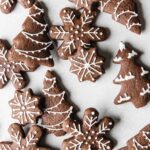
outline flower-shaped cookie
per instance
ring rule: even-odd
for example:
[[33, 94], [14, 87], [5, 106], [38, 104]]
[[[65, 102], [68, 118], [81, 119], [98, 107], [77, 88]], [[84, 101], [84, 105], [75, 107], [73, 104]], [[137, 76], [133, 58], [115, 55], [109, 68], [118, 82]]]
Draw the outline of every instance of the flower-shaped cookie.
[[96, 42], [105, 40], [107, 37], [106, 31], [105, 28], [92, 26], [94, 21], [96, 16], [97, 16], [97, 12], [95, 11], [91, 11], [84, 9], [83, 8], [82, 12], [69, 8], [65, 8], [61, 11], [60, 16], [64, 24], [64, 26], [52, 26], [50, 30], [50, 35], [53, 39], [62, 40], [64, 41], [58, 50], [58, 52], [59, 56], [64, 59], [68, 59], [68, 57], [73, 55], [77, 50], [80, 47], [86, 49], [90, 48], [92, 44]]
[[102, 75], [104, 71], [103, 66], [103, 58], [97, 55], [96, 50], [95, 48], [92, 48], [86, 51], [83, 50], [85, 49], [78, 49], [78, 51], [74, 56], [69, 58], [70, 62], [71, 62], [71, 66], [70, 70], [71, 72], [76, 74], [78, 77], [79, 81], [83, 81], [88, 80], [93, 82]]
[[42, 129], [36, 125], [33, 125], [30, 129], [26, 137], [24, 136], [25, 134], [23, 130], [21, 125], [15, 123], [11, 125], [10, 125], [9, 129], [9, 133], [13, 141], [9, 142], [5, 141], [7, 142], [0, 142], [0, 150], [50, 150], [49, 148], [39, 147], [37, 145], [42, 136]]
[[100, 150], [112, 150], [113, 146], [113, 142], [105, 135], [113, 128], [114, 123], [112, 119], [108, 117], [104, 117], [99, 123], [98, 121], [98, 117], [99, 113], [94, 109], [92, 108], [90, 108], [86, 110], [84, 114], [83, 123], [81, 124], [75, 121], [69, 120], [68, 119], [65, 123], [64, 121], [63, 127], [66, 132], [71, 133], [72, 137], [68, 139], [63, 142], [63, 149], [66, 150], [87, 150], [91, 149], [95, 150], [99, 149]]
[[12, 118], [17, 119], [19, 122], [20, 123], [24, 125], [28, 123], [35, 123], [37, 118], [42, 115], [42, 113], [40, 109], [39, 108], [39, 102], [40, 98], [34, 95], [31, 89], [29, 89], [25, 91], [16, 91], [14, 97], [9, 103], [9, 104], [12, 109]]

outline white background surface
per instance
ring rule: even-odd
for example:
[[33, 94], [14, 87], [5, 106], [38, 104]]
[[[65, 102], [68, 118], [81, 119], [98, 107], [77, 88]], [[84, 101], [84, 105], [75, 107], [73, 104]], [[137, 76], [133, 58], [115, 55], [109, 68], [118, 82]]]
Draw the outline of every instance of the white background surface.
[[[118, 75], [119, 69], [119, 65], [112, 64], [112, 58], [118, 50], [118, 45], [120, 41], [125, 41], [130, 43], [137, 49], [144, 53], [141, 57], [143, 63], [150, 67], [150, 26], [150, 11], [149, 7], [150, 1], [148, 0], [142, 0], [141, 5], [143, 10], [143, 14], [145, 21], [145, 28], [140, 36], [133, 33], [129, 31], [123, 26], [117, 23], [112, 20], [110, 15], [104, 13], [99, 15], [97, 22], [97, 24], [109, 28], [111, 32], [109, 39], [104, 42], [98, 44], [100, 53], [105, 56], [106, 60], [107, 67], [106, 72], [96, 83], [87, 82], [81, 83], [78, 82], [77, 77], [69, 72], [70, 63], [67, 61], [60, 60], [56, 54], [56, 52], [53, 52], [55, 63], [55, 67], [51, 69], [56, 70], [62, 81], [64, 85], [70, 93], [70, 98], [74, 104], [78, 106], [80, 110], [78, 114], [80, 118], [81, 118], [85, 109], [89, 107], [93, 107], [97, 108], [100, 113], [100, 117], [103, 117], [105, 115], [110, 115], [116, 120], [116, 124], [114, 128], [111, 133], [112, 137], [118, 141], [114, 149], [117, 149], [125, 145], [127, 140], [133, 136], [142, 128], [150, 122], [150, 102], [147, 106], [140, 109], [137, 109], [130, 103], [125, 104], [117, 106], [113, 104], [113, 100], [118, 93], [121, 87], [121, 86], [112, 84], [113, 79]], [[6, 39], [12, 44], [12, 40], [21, 30], [21, 25], [25, 19], [29, 11], [23, 9], [21, 5], [18, 4], [13, 12], [9, 15], [5, 15], [0, 12], [0, 38]], [[4, 89], [0, 90], [0, 140], [11, 140], [7, 131], [7, 129], [11, 123], [16, 121], [11, 119], [11, 111], [8, 102], [13, 96], [15, 90], [10, 82]], [[70, 6], [75, 6], [66, 0], [44, 0], [47, 6], [48, 10], [48, 14], [52, 24], [61, 25], [62, 23], [59, 17], [59, 13], [62, 8]], [[42, 84], [45, 73], [48, 68], [41, 66], [38, 70], [32, 73], [28, 73], [30, 79], [30, 83], [28, 87], [32, 88], [35, 93], [40, 92], [44, 84]], [[60, 148], [63, 138], [58, 138], [50, 134], [47, 138], [47, 143], [56, 148]]]

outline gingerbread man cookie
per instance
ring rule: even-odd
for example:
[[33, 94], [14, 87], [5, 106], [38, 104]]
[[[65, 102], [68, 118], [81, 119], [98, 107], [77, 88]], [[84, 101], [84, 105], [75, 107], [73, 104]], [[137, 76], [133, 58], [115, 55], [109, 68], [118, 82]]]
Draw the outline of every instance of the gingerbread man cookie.
[[92, 48], [88, 50], [84, 51], [84, 49], [80, 48], [79, 48], [77, 53], [73, 56], [69, 58], [70, 62], [71, 62], [71, 66], [70, 70], [71, 72], [76, 74], [78, 77], [79, 81], [83, 81], [88, 80], [93, 82], [97, 80], [104, 72], [103, 65], [104, 61], [103, 63], [103, 58], [97, 55], [96, 48]]
[[63, 125], [64, 130], [68, 133], [70, 133], [72, 137], [68, 139], [66, 139], [63, 143], [63, 150], [82, 150], [82, 149], [86, 150], [90, 149], [97, 150], [97, 149], [102, 150], [112, 150], [113, 148], [113, 143], [107, 136], [107, 135], [113, 127], [114, 125], [114, 123], [112, 119], [108, 117], [105, 117], [98, 122], [98, 117], [99, 113], [94, 109], [92, 108], [88, 108], [90, 109], [85, 110], [83, 121], [83, 123], [81, 124], [75, 121], [69, 120], [65, 121]]
[[52, 26], [50, 30], [50, 34], [51, 38], [58, 40], [63, 40], [63, 41], [62, 45], [58, 48], [58, 53], [60, 57], [64, 59], [68, 59], [68, 57], [74, 55], [78, 48], [81, 47], [85, 49], [86, 49], [90, 48], [92, 44], [96, 42], [105, 40], [107, 38], [107, 34], [105, 28], [92, 26], [94, 21], [96, 16], [97, 16], [97, 12], [92, 10], [93, 11], [85, 10], [87, 9], [82, 10], [82, 12], [69, 8], [65, 8], [61, 11], [60, 16], [64, 24], [64, 26]]
[[47, 71], [44, 81], [43, 96], [44, 94], [45, 100], [45, 106], [44, 113], [42, 117], [42, 126], [47, 129], [48, 133], [52, 133], [57, 136], [61, 136], [65, 134], [65, 133], [62, 127], [63, 122], [70, 118], [71, 115], [73, 110], [73, 107], [67, 100], [66, 92], [61, 88], [60, 89], [59, 83], [57, 80], [56, 76], [53, 72]]
[[[0, 9], [2, 12], [7, 14], [11, 12], [14, 8], [17, 2], [17, 0], [0, 0]], [[28, 8], [32, 7], [32, 6], [35, 2], [35, 0], [18, 0], [19, 3], [23, 6], [25, 7], [23, 8]]]
[[15, 124], [11, 124], [8, 131], [9, 131], [9, 133], [13, 141], [7, 142], [8, 141], [4, 142], [0, 142], [0, 150], [50, 150], [50, 148], [42, 147], [38, 146], [39, 141], [41, 138], [43, 133], [41, 128], [36, 125], [31, 126], [30, 130], [28, 132], [26, 137], [25, 138], [25, 134], [21, 125], [14, 123]]
[[9, 104], [12, 110], [12, 118], [17, 119], [19, 123], [25, 125], [29, 123], [36, 123], [37, 118], [42, 115], [42, 113], [40, 109], [39, 108], [39, 102], [40, 98], [39, 97], [34, 95], [31, 89], [29, 89], [25, 91], [16, 91], [13, 99], [11, 100], [10, 100]]
[[128, 47], [122, 42], [120, 44], [120, 49], [114, 59], [114, 63], [119, 64], [121, 64], [121, 68], [119, 73], [115, 79], [114, 82], [116, 84], [121, 84], [122, 86], [121, 90], [117, 97], [115, 99], [115, 104], [120, 104], [128, 102], [132, 102], [134, 105], [137, 108], [145, 106], [149, 100], [150, 94], [150, 82], [147, 76], [150, 73], [144, 67], [137, 64], [136, 59], [139, 55], [137, 52], [132, 49]]
[[150, 148], [150, 125], [148, 125], [145, 127], [141, 130], [140, 130], [138, 134], [132, 138], [127, 142], [127, 146], [120, 149], [121, 150], [149, 150]]
[[23, 30], [14, 38], [13, 42], [13, 46], [11, 50], [12, 53], [11, 54], [10, 59], [14, 61], [22, 61], [26, 64], [30, 66], [33, 70], [37, 68], [40, 65], [44, 65], [50, 67], [54, 65], [52, 57], [49, 51], [53, 49], [53, 42], [51, 41], [50, 40], [47, 33], [48, 33], [48, 25], [46, 22], [44, 16], [45, 18], [44, 10], [42, 7], [40, 2], [37, 2], [32, 6], [30, 10], [29, 15], [23, 24]]
[[9, 56], [12, 54], [10, 54], [7, 46], [5, 41], [4, 40], [0, 40], [0, 88], [2, 88], [6, 85], [9, 80], [13, 81], [12, 82], [12, 83], [16, 89], [21, 89], [25, 87], [27, 82], [25, 78], [24, 78], [22, 73], [28, 71], [30, 71], [30, 69], [27, 65], [22, 62], [20, 62], [10, 61]]

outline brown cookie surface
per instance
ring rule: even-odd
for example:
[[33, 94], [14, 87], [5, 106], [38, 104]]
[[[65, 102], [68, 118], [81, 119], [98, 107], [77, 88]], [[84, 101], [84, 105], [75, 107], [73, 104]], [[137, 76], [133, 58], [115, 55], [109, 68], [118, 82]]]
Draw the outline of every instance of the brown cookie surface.
[[120, 149], [121, 150], [149, 150], [150, 148], [150, 125], [147, 125], [147, 126], [143, 128], [143, 129], [139, 131], [139, 133], [132, 138], [127, 142], [127, 146]]
[[86, 49], [90, 48], [92, 44], [96, 43], [96, 42], [105, 40], [107, 37], [106, 29], [101, 27], [97, 27], [93, 25], [95, 19], [98, 13], [96, 12], [98, 11], [90, 11], [86, 9], [83, 9], [81, 12], [70, 8], [65, 8], [61, 11], [60, 16], [64, 24], [64, 26], [52, 26], [50, 30], [50, 34], [51, 38], [58, 40], [63, 40], [63, 41], [62, 45], [58, 48], [58, 53], [60, 57], [64, 59], [68, 59], [68, 57], [74, 55], [74, 54], [80, 46], [81, 47], [84, 49]]
[[91, 10], [92, 7], [95, 3], [96, 2], [99, 0], [69, 0], [69, 1], [74, 3], [75, 4], [77, 9], [83, 8], [83, 7], [87, 9]]
[[127, 29], [130, 30], [135, 33], [140, 34], [141, 32], [141, 24], [138, 13], [137, 4], [135, 0], [98, 0], [98, 1], [100, 5], [99, 9], [101, 10], [99, 11], [102, 11], [112, 14], [113, 19], [118, 22], [126, 26]]
[[9, 61], [11, 60], [9, 58], [10, 54], [8, 48], [5, 41], [4, 40], [0, 40], [0, 88], [2, 88], [6, 85], [9, 80], [10, 80], [16, 89], [21, 89], [25, 87], [27, 82], [27, 81], [24, 77], [22, 73], [27, 71], [31, 71], [30, 70], [29, 66], [28, 66], [22, 62]]
[[73, 56], [69, 58], [70, 62], [71, 62], [71, 66], [70, 71], [78, 76], [79, 81], [83, 81], [88, 80], [93, 82], [97, 79], [102, 75], [104, 71], [103, 66], [103, 58], [97, 55], [96, 48], [92, 48], [88, 50], [85, 50], [81, 48], [82, 49], [78, 49], [78, 52]]
[[14, 8], [16, 4], [17, 0], [1, 0], [0, 3], [0, 9], [2, 12], [7, 14], [11, 12]]
[[62, 89], [60, 87], [55, 74], [53, 72], [47, 71], [44, 81], [43, 96], [44, 94], [45, 100], [45, 109], [44, 113], [42, 117], [43, 122], [41, 123], [43, 124], [42, 126], [47, 129], [48, 133], [52, 133], [57, 136], [61, 136], [65, 134], [65, 133], [62, 128], [62, 126], [63, 122], [70, 118], [71, 113], [72, 115], [73, 106], [67, 101], [66, 92]]
[[120, 44], [120, 49], [114, 59], [114, 63], [119, 64], [121, 64], [120, 72], [119, 73], [115, 79], [114, 82], [116, 84], [121, 84], [122, 87], [121, 88], [120, 92], [116, 98], [115, 100], [115, 104], [121, 104], [127, 102], [131, 102], [135, 105], [134, 106], [138, 108], [146, 105], [149, 100], [150, 92], [150, 82], [147, 77], [147, 75], [150, 73], [144, 67], [139, 65], [136, 61], [136, 58], [139, 54], [130, 48], [126, 46], [122, 41]]
[[52, 49], [53, 42], [51, 41], [50, 40], [47, 34], [48, 26], [48, 25], [46, 22], [44, 16], [45, 18], [44, 10], [41, 5], [40, 2], [38, 2], [33, 5], [30, 10], [29, 15], [23, 24], [22, 28], [24, 29], [14, 38], [13, 42], [13, 46], [11, 50], [12, 53], [11, 54], [10, 59], [13, 60], [18, 61], [22, 61], [26, 64], [27, 64], [33, 68], [33, 70], [40, 66], [41, 65], [49, 66], [49, 67], [53, 66], [53, 60], [51, 55], [50, 52]]
[[92, 108], [87, 108], [89, 109], [85, 110], [82, 124], [76, 121], [68, 120], [64, 122], [63, 127], [66, 132], [71, 134], [71, 138], [67, 139], [63, 142], [63, 150], [73, 150], [75, 149], [79, 150], [81, 149], [86, 150], [90, 149], [97, 150], [97, 149], [102, 150], [112, 150], [113, 148], [113, 143], [107, 136], [111, 129], [113, 128], [114, 124], [113, 120], [111, 118], [107, 117], [105, 117], [98, 122], [98, 118], [99, 114], [96, 110]]
[[11, 137], [13, 141], [9, 142], [0, 142], [0, 149], [3, 150], [50, 150], [50, 148], [39, 147], [38, 145], [43, 133], [42, 134], [42, 129], [36, 125], [31, 126], [30, 130], [28, 132], [26, 137], [25, 134], [23, 130], [22, 126], [16, 123], [12, 124], [11, 124], [8, 130]]
[[39, 108], [39, 102], [40, 98], [39, 97], [34, 95], [31, 89], [29, 89], [25, 91], [16, 91], [14, 95], [14, 98], [11, 100], [10, 100], [9, 104], [12, 110], [12, 117], [13, 119], [17, 119], [19, 123], [25, 125], [29, 123], [36, 123], [37, 118], [42, 115], [42, 113], [40, 109]]
[[[4, 13], [8, 14], [9, 13], [13, 10], [17, 2], [17, 0], [0, 0], [0, 10]], [[35, 2], [35, 0], [18, 0], [18, 1], [23, 7], [28, 8], [32, 7]]]

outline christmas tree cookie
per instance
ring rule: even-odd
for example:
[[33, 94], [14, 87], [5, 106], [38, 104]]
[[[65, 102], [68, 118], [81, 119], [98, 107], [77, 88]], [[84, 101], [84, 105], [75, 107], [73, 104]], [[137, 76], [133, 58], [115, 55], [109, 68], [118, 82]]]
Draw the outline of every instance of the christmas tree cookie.
[[141, 130], [140, 129], [139, 133], [132, 138], [127, 142], [127, 146], [120, 149], [121, 150], [149, 150], [150, 148], [150, 124], [148, 125]]
[[62, 127], [63, 122], [69, 119], [71, 114], [72, 114], [73, 106], [67, 101], [66, 92], [61, 88], [60, 87], [56, 77], [54, 73], [49, 71], [47, 71], [44, 81], [43, 96], [44, 94], [45, 100], [45, 106], [44, 113], [42, 117], [42, 126], [47, 129], [48, 133], [52, 133], [57, 136], [61, 136], [65, 134], [65, 132]]
[[147, 77], [147, 75], [150, 73], [144, 67], [139, 65], [136, 61], [136, 59], [139, 55], [138, 52], [137, 52], [132, 49], [128, 47], [122, 42], [120, 44], [120, 49], [114, 59], [114, 63], [119, 64], [121, 64], [120, 72], [119, 73], [115, 79], [114, 82], [116, 84], [121, 84], [122, 87], [121, 88], [120, 92], [116, 98], [115, 99], [115, 104], [121, 104], [127, 102], [131, 102], [135, 105], [134, 106], [138, 108], [146, 105], [149, 100], [150, 92], [150, 82]]
[[53, 42], [51, 41], [50, 40], [47, 34], [48, 26], [44, 18], [45, 17], [44, 12], [44, 10], [41, 5], [40, 2], [36, 2], [30, 10], [29, 15], [23, 24], [22, 28], [24, 29], [14, 38], [13, 42], [13, 46], [11, 50], [12, 53], [11, 54], [10, 59], [14, 61], [21, 61], [28, 65], [29, 66], [34, 70], [35, 69], [40, 65], [42, 65], [49, 66], [49, 67], [53, 66], [53, 61], [52, 57], [50, 53], [50, 49], [51, 51], [53, 47]]

